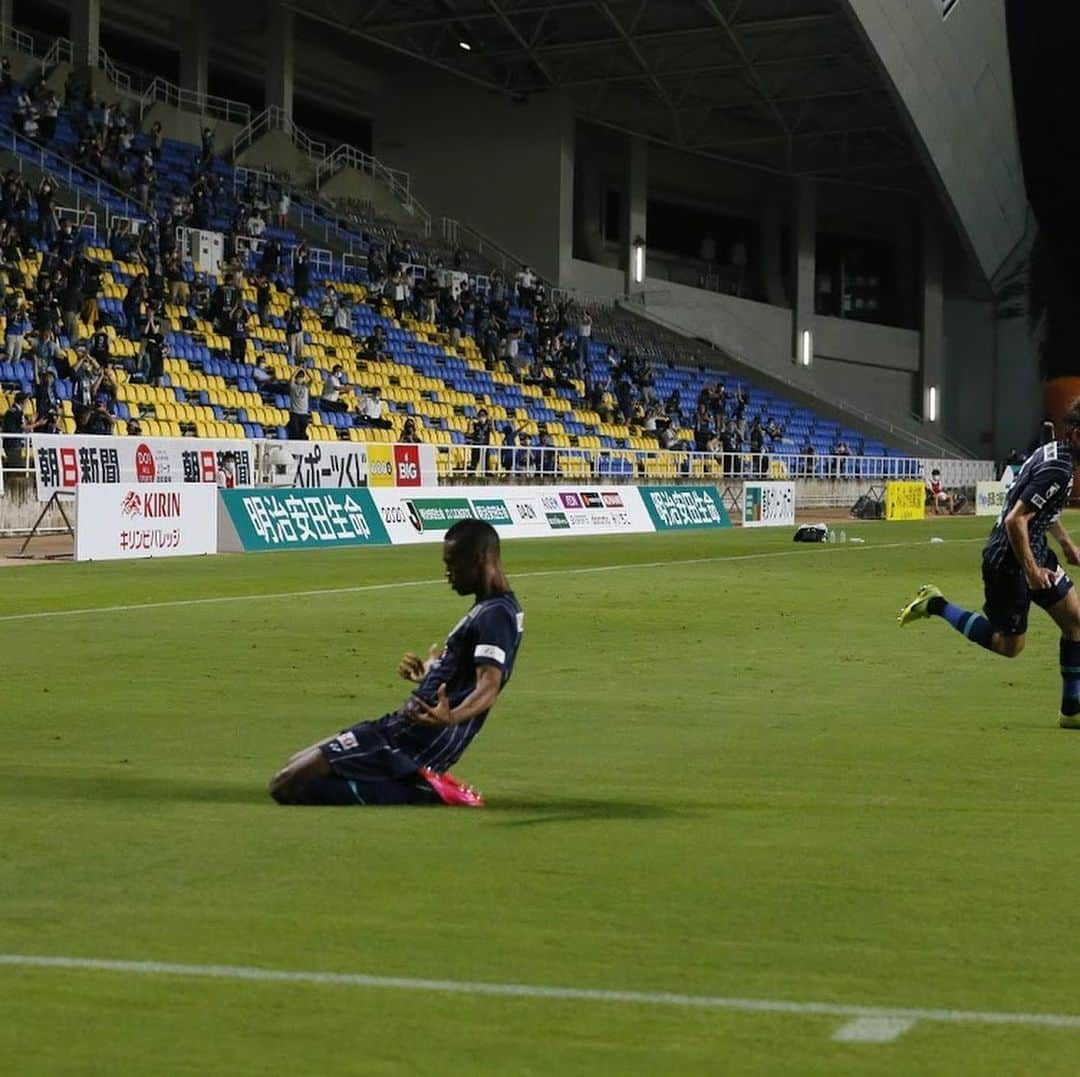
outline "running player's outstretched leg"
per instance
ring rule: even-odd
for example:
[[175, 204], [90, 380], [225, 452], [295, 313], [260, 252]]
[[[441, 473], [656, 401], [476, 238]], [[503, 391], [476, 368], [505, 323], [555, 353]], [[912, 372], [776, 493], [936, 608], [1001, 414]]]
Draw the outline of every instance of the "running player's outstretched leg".
[[1016, 657], [1024, 647], [1024, 633], [1010, 635], [995, 631], [989, 620], [980, 613], [966, 610], [947, 601], [938, 587], [929, 583], [921, 587], [913, 600], [900, 611], [898, 622], [902, 627], [915, 620], [935, 616], [941, 617], [966, 638], [984, 648], [1007, 657]]
[[1046, 610], [1061, 630], [1062, 636], [1059, 645], [1060, 668], [1062, 681], [1062, 697], [1059, 723], [1063, 728], [1080, 729], [1080, 600], [1075, 589], [1071, 587], [1065, 596]]

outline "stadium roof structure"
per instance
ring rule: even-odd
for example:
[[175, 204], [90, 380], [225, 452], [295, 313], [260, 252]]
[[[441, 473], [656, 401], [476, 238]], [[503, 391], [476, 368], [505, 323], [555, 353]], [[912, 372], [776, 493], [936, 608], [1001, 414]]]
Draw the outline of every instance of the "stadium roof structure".
[[348, 0], [295, 0], [293, 10], [344, 33], [516, 99], [557, 92], [569, 95], [579, 118], [694, 153], [782, 175], [838, 180], [912, 192], [925, 189], [925, 175], [912, 129], [884, 71], [844, 0], [381, 0], [359, 5]]

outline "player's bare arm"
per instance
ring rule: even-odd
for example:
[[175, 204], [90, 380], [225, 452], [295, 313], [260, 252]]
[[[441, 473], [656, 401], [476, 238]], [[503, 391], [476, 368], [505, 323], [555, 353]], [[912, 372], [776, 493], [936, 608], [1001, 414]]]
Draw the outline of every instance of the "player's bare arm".
[[1050, 533], [1060, 546], [1067, 562], [1073, 565], [1080, 565], [1080, 549], [1072, 539], [1065, 527], [1057, 520], [1050, 526]]
[[1031, 591], [1044, 590], [1054, 585], [1054, 570], [1039, 566], [1035, 559], [1031, 546], [1029, 532], [1029, 523], [1036, 513], [1036, 508], [1021, 500], [1017, 502], [1005, 519], [1005, 528], [1011, 548], [1024, 574]]
[[443, 726], [452, 726], [460, 724], [490, 709], [494, 704], [502, 685], [502, 671], [498, 666], [484, 664], [476, 667], [476, 685], [473, 691], [455, 707], [450, 707], [445, 685], [439, 686], [436, 706], [432, 707], [417, 697], [411, 700], [411, 720], [420, 724]]

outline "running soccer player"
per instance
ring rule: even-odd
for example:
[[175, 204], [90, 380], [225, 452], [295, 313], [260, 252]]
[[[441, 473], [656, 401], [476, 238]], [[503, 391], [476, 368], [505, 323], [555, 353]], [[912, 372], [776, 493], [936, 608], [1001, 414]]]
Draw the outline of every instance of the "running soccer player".
[[1050, 442], [1035, 451], [1020, 470], [981, 554], [985, 599], [982, 616], [947, 602], [939, 588], [927, 583], [899, 613], [900, 626], [925, 617], [940, 616], [965, 637], [992, 652], [1010, 658], [1020, 655], [1025, 643], [1030, 602], [1042, 607], [1061, 629], [1060, 664], [1063, 689], [1059, 723], [1063, 728], [1080, 729], [1080, 598], [1047, 541], [1048, 533], [1058, 542], [1068, 564], [1080, 564], [1080, 551], [1058, 519], [1072, 489], [1074, 455], [1080, 452], [1080, 398], [1072, 403], [1064, 419], [1065, 439]]
[[473, 594], [477, 601], [450, 633], [443, 648], [433, 647], [427, 662], [408, 652], [399, 664], [398, 675], [418, 685], [403, 706], [375, 721], [363, 721], [294, 755], [269, 783], [270, 795], [281, 804], [350, 805], [450, 804], [482, 807], [483, 796], [447, 773], [479, 732], [501, 689], [508, 683], [522, 638], [524, 615], [502, 569], [498, 532], [489, 524], [469, 518], [453, 525], [446, 533], [442, 554], [449, 584], [459, 595]]

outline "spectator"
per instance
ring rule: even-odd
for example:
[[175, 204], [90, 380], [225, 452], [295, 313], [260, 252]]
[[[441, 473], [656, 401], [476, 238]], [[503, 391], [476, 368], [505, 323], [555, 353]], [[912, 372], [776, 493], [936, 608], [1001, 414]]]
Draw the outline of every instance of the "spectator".
[[2, 427], [4, 435], [23, 435], [4, 437], [4, 452], [5, 466], [9, 469], [23, 469], [27, 462], [27, 442], [25, 437], [42, 425], [40, 421], [32, 421], [25, 411], [26, 394], [18, 391], [14, 396], [10, 407], [3, 417]]
[[286, 190], [282, 189], [278, 195], [276, 207], [276, 224], [279, 229], [284, 229], [287, 227], [291, 201], [290, 196]]
[[325, 290], [323, 298], [319, 305], [319, 316], [321, 320], [323, 330], [327, 332], [333, 331], [335, 315], [338, 307], [338, 301], [336, 293], [333, 287], [328, 285]]
[[199, 162], [199, 166], [201, 170], [207, 169], [213, 159], [214, 141], [214, 134], [212, 128], [205, 126], [201, 133], [201, 153]]
[[85, 343], [80, 342], [76, 349], [76, 360], [72, 373], [72, 402], [75, 409], [90, 409], [102, 383], [102, 371], [88, 354]]
[[20, 297], [17, 302], [15, 310], [7, 316], [5, 347], [7, 359], [10, 363], [20, 362], [25, 338], [31, 331], [32, 324], [24, 298]]
[[380, 360], [390, 359], [385, 331], [382, 325], [376, 325], [371, 336], [366, 337], [361, 346], [361, 354], [365, 359]]
[[251, 376], [260, 394], [264, 400], [268, 400], [277, 395], [288, 395], [290, 391], [290, 385], [288, 381], [278, 379], [270, 368], [264, 355], [260, 354], [251, 370]]
[[593, 324], [592, 319], [588, 311], [583, 311], [578, 323], [577, 336], [578, 348], [577, 377], [583, 381], [587, 380], [589, 365], [590, 348]]
[[310, 291], [310, 270], [309, 255], [307, 245], [302, 241], [296, 248], [293, 255], [293, 284], [296, 295], [301, 299], [306, 299]]
[[768, 468], [768, 457], [764, 455], [764, 444], [765, 432], [759, 416], [754, 419], [749, 432], [750, 448], [754, 461], [755, 473], [759, 475], [766, 475]]
[[163, 142], [164, 138], [162, 125], [160, 121], [155, 121], [148, 133], [149, 145], [150, 151], [155, 161], [159, 161], [162, 154]]
[[125, 295], [122, 306], [126, 321], [129, 336], [132, 341], [138, 343], [141, 339], [142, 333], [144, 304], [147, 297], [147, 280], [145, 274], [138, 274], [129, 286]]
[[285, 321], [285, 329], [287, 337], [289, 358], [292, 363], [296, 363], [300, 361], [304, 340], [302, 310], [299, 299], [295, 296], [291, 302]]
[[34, 383], [36, 388], [44, 382], [46, 373], [51, 372], [54, 376], [57, 372], [57, 363], [61, 354], [61, 350], [52, 330], [45, 330], [40, 336], [38, 341], [34, 348]]
[[295, 440], [307, 440], [307, 429], [310, 422], [310, 385], [305, 368], [299, 368], [294, 374], [290, 382], [289, 403], [289, 410], [290, 414], [287, 431], [288, 438]]
[[236, 485], [236, 457], [233, 452], [228, 451], [223, 454], [217, 474], [217, 487], [224, 489], [233, 489]]
[[348, 410], [347, 403], [341, 398], [343, 393], [349, 390], [348, 382], [341, 364], [335, 364], [331, 372], [324, 380], [321, 401], [322, 410], [342, 413]]
[[164, 373], [165, 343], [163, 334], [155, 316], [151, 314], [147, 321], [138, 367], [138, 374], [146, 384], [158, 385]]
[[55, 188], [48, 176], [44, 176], [37, 190], [36, 199], [38, 216], [39, 238], [51, 247], [56, 239], [58, 230], [57, 221], [57, 212], [54, 204]]
[[956, 506], [954, 494], [946, 490], [942, 482], [940, 469], [935, 468], [931, 472], [930, 480], [926, 483], [927, 491], [927, 501], [933, 515], [939, 515], [943, 512], [950, 515], [954, 514]]
[[98, 327], [92, 336], [89, 350], [89, 354], [101, 368], [109, 367], [111, 361], [111, 343], [108, 331], [103, 327]]
[[546, 476], [553, 476], [557, 469], [557, 452], [552, 435], [549, 430], [546, 423], [538, 423], [538, 429], [537, 446], [539, 458], [540, 472]]
[[108, 410], [104, 399], [99, 397], [90, 409], [84, 421], [84, 429], [86, 434], [101, 436], [111, 436], [114, 431], [114, 419]]
[[528, 443], [527, 429], [528, 421], [520, 421], [516, 427], [510, 421], [504, 424], [501, 431], [503, 436], [502, 447], [500, 454], [500, 464], [503, 471], [512, 472], [519, 470], [516, 466], [518, 462], [515, 446]]
[[0, 94], [7, 95], [11, 93], [14, 88], [14, 84], [10, 59], [9, 57], [5, 56], [0, 60]]
[[256, 304], [259, 323], [264, 327], [269, 325], [272, 290], [270, 282], [264, 275], [258, 279], [256, 290]]
[[56, 385], [57, 378], [54, 370], [48, 369], [36, 385], [35, 398], [36, 412], [38, 416], [47, 416], [50, 411], [60, 414], [62, 408], [62, 402], [60, 401]]
[[242, 293], [238, 290], [236, 299], [230, 313], [230, 358], [235, 363], [245, 363], [247, 354], [249, 314], [243, 302]]
[[402, 431], [398, 439], [399, 443], [410, 444], [418, 444], [423, 442], [418, 430], [417, 421], [414, 417], [410, 416], [405, 419]]
[[381, 398], [381, 387], [375, 384], [360, 400], [359, 412], [360, 424], [365, 426], [382, 429], [392, 429], [392, 423], [385, 416], [385, 401]]
[[480, 408], [467, 433], [467, 442], [474, 447], [470, 456], [469, 469], [480, 474], [482, 462], [486, 472], [486, 460], [487, 454], [486, 447], [490, 445], [492, 434], [492, 424], [485, 408]]
[[341, 297], [338, 302], [334, 315], [333, 322], [333, 331], [341, 335], [352, 337], [351, 308], [347, 298]]

